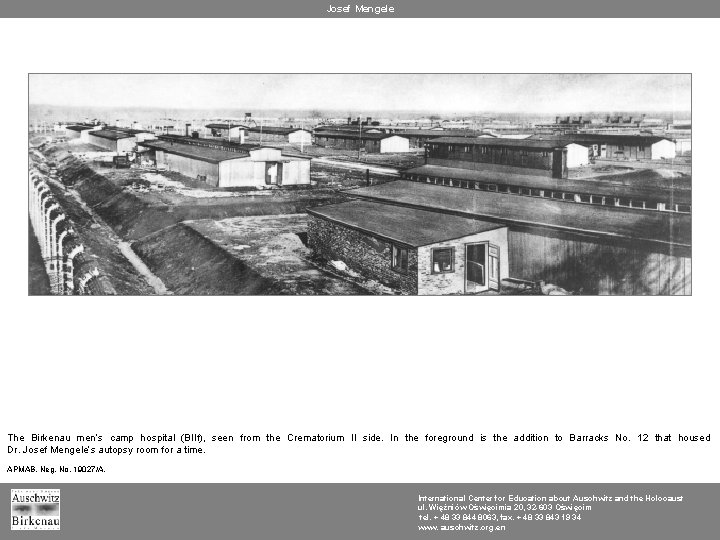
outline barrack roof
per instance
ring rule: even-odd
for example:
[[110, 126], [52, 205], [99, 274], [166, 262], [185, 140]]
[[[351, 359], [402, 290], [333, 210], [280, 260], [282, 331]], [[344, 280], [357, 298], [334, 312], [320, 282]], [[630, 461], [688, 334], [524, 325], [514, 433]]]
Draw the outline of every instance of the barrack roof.
[[112, 140], [118, 140], [128, 138], [133, 138], [135, 135], [123, 131], [107, 129], [97, 130], [92, 132], [92, 136]]
[[643, 135], [619, 134], [588, 134], [578, 133], [553, 136], [551, 135], [532, 135], [530, 140], [541, 140], [563, 142], [566, 144], [573, 143], [584, 145], [589, 145], [602, 143], [609, 144], [616, 144], [632, 146], [648, 146], [663, 140], [672, 140], [666, 137]]
[[283, 158], [311, 160], [312, 156], [303, 155], [284, 151], [282, 147], [251, 142], [252, 143], [240, 143], [221, 139], [189, 137], [178, 135], [160, 135], [158, 139], [185, 145], [200, 147], [222, 147], [217, 149], [227, 151], [246, 156], [248, 156], [250, 151], [262, 149], [267, 149], [280, 150]]
[[68, 129], [74, 131], [82, 131], [92, 129], [98, 127], [93, 125], [88, 125], [77, 124], [73, 125], [69, 125], [64, 129]]
[[654, 242], [669, 245], [691, 247], [691, 215], [668, 212], [653, 212], [595, 205], [578, 204], [550, 199], [525, 197], [499, 193], [454, 188], [401, 180], [395, 180], [382, 185], [356, 189], [349, 193], [355, 196], [377, 201], [470, 217], [482, 218], [507, 224], [547, 228], [569, 231], [585, 235]]
[[671, 200], [678, 204], [691, 204], [691, 177], [666, 178], [654, 169], [643, 169], [626, 173], [600, 176], [583, 179], [557, 179], [546, 176], [510, 173], [504, 171], [476, 170], [428, 165], [424, 165], [400, 171], [404, 174], [474, 181], [529, 188], [549, 189], [571, 193], [632, 198], [644, 200], [666, 202]]
[[161, 140], [152, 140], [139, 143], [141, 146], [158, 150], [164, 151], [168, 153], [211, 163], [218, 163], [229, 160], [238, 159], [242, 159], [248, 157], [250, 153], [241, 151], [238, 152], [200, 146], [172, 142]]
[[215, 138], [191, 137], [182, 135], [166, 134], [162, 134], [157, 137], [161, 140], [175, 142], [182, 144], [197, 146], [207, 146], [205, 147], [219, 146], [247, 152], [251, 150], [262, 148], [267, 148], [282, 149], [278, 147], [255, 143], [242, 143]]
[[258, 133], [264, 133], [278, 135], [288, 135], [291, 133], [298, 131], [309, 131], [311, 130], [300, 128], [281, 127], [273, 126], [257, 126], [248, 129], [249, 132]]
[[361, 136], [359, 133], [343, 132], [321, 132], [319, 133], [315, 133], [316, 138], [319, 137], [337, 139], [348, 139], [379, 140], [392, 137], [403, 137], [403, 134], [369, 133], [363, 132]]
[[343, 203], [309, 209], [308, 213], [387, 240], [413, 247], [418, 247], [468, 236], [504, 227], [501, 224], [406, 207], [401, 207], [364, 200], [357, 200]]
[[246, 125], [230, 123], [231, 124], [223, 123], [211, 123], [205, 125], [206, 128], [217, 129], [231, 129], [240, 127], [241, 128], [248, 129]]
[[430, 145], [434, 143], [441, 144], [450, 144], [478, 146], [508, 147], [527, 148], [534, 148], [546, 150], [563, 147], [576, 141], [554, 139], [550, 140], [528, 139], [495, 138], [459, 137], [440, 137], [429, 141]]

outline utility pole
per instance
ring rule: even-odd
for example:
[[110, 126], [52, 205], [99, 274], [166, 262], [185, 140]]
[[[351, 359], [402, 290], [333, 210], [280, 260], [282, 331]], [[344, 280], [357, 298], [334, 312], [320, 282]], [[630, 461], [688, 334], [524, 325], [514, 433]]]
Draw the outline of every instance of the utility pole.
[[361, 119], [358, 119], [359, 129], [359, 134], [358, 155], [358, 161], [360, 161], [362, 144], [362, 123]]

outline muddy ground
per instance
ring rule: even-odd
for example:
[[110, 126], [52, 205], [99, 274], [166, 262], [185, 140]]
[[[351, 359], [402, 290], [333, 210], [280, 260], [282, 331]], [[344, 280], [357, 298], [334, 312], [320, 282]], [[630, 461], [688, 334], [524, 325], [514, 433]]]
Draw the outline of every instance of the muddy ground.
[[[586, 179], [591, 179], [599, 177], [622, 177], [623, 175], [635, 173], [639, 171], [652, 172], [654, 177], [669, 179], [689, 179], [692, 175], [690, 164], [683, 161], [673, 162], [632, 161], [622, 162], [601, 159], [597, 159], [594, 163], [578, 168], [569, 169], [568, 173], [569, 178]], [[681, 161], [685, 158], [679, 158]]]
[[174, 294], [189, 295], [242, 295], [281, 294], [281, 286], [272, 280], [262, 276], [253, 270], [243, 261], [232, 257], [229, 252], [223, 249], [185, 223], [178, 223], [168, 228], [149, 235], [133, 243], [132, 248]]
[[212, 241], [260, 275], [267, 277], [279, 285], [274, 292], [278, 294], [305, 295], [346, 295], [369, 294], [369, 290], [352, 281], [339, 277], [321, 269], [322, 262], [314, 260], [312, 251], [305, 245], [308, 217], [306, 213], [288, 215], [235, 218], [220, 221], [210, 220], [191, 221], [184, 223]]

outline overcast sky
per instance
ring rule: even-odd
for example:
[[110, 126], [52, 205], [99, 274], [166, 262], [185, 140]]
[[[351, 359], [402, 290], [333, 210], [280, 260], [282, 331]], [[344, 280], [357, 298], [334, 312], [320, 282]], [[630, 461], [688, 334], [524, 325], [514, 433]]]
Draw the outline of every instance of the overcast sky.
[[534, 112], [546, 114], [579, 111], [690, 111], [690, 75], [589, 75], [583, 74], [531, 75], [386, 75], [162, 75], [83, 75], [30, 75], [29, 103], [89, 107], [133, 107], [275, 109], [366, 110], [393, 110]]

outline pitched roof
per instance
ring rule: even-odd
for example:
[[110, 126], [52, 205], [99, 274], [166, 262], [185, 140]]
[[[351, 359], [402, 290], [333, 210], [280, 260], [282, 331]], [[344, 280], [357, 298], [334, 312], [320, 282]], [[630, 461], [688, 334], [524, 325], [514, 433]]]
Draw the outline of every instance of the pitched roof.
[[[475, 136], [477, 133], [469, 129], [426, 129], [401, 126], [383, 126], [363, 125], [363, 133], [372, 130], [386, 131], [391, 130], [393, 134], [401, 136], [431, 137], [452, 136]], [[315, 133], [319, 135], [327, 133], [353, 133], [357, 134], [359, 129], [357, 125], [353, 126], [344, 125], [342, 126], [319, 126], [315, 128]]]
[[371, 140], [379, 140], [391, 137], [402, 137], [402, 134], [370, 133], [363, 132], [361, 136], [358, 132], [353, 133], [348, 132], [323, 132], [315, 134], [316, 138], [345, 139], [358, 140], [356, 139]]
[[440, 137], [475, 137], [479, 134], [471, 130], [453, 129], [440, 130], [420, 129], [414, 129], [405, 129], [396, 133], [398, 135], [402, 136], [433, 137], [437, 138]]
[[211, 123], [205, 125], [206, 128], [217, 129], [231, 129], [241, 127], [239, 128], [249, 129], [245, 125], [230, 123]]
[[420, 175], [432, 177], [477, 181], [488, 183], [530, 188], [549, 189], [571, 193], [606, 196], [613, 196], [650, 201], [667, 201], [671, 199], [677, 204], [691, 204], [691, 177], [666, 178], [656, 170], [637, 170], [629, 173], [608, 175], [579, 179], [557, 179], [545, 176], [511, 173], [503, 171], [475, 170], [428, 165], [422, 166], [404, 170], [402, 174]]
[[239, 151], [247, 153], [251, 150], [269, 146], [253, 143], [242, 143], [220, 139], [211, 138], [191, 137], [180, 135], [169, 134], [158, 136], [158, 139], [167, 141], [196, 146], [215, 147], [221, 147], [220, 149], [231, 151]]
[[114, 140], [118, 140], [128, 138], [133, 138], [134, 135], [123, 131], [107, 129], [92, 131], [91, 135], [97, 137], [105, 139]]
[[459, 238], [503, 227], [501, 224], [466, 218], [435, 212], [405, 207], [401, 207], [364, 200], [358, 200], [308, 209], [309, 213], [369, 234], [412, 247], [417, 247]]
[[123, 132], [133, 135], [145, 133], [154, 135], [154, 130], [146, 129], [145, 130], [139, 129], [128, 128], [112, 127], [108, 126], [106, 129]]
[[269, 126], [265, 126], [261, 127], [257, 126], [248, 129], [249, 132], [258, 133], [262, 133], [278, 135], [288, 135], [291, 133], [298, 131], [310, 131], [301, 128], [279, 127]]
[[82, 131], [92, 129], [97, 127], [98, 126], [90, 125], [83, 125], [80, 124], [76, 125], [69, 125], [64, 128], [67, 129], [74, 131]]
[[[307, 160], [311, 160], [313, 156], [308, 156], [295, 153], [285, 152], [281, 147], [264, 144], [254, 143], [241, 143], [217, 139], [189, 137], [178, 135], [159, 135], [159, 140], [186, 146], [201, 147], [223, 151], [234, 154], [234, 158], [242, 157], [246, 157], [250, 155], [250, 151], [269, 148], [275, 150], [280, 150], [283, 158], [288, 158], [288, 160], [295, 160], [300, 159]], [[139, 143], [145, 146], [149, 146], [144, 143]]]
[[175, 143], [171, 141], [159, 140], [151, 140], [140, 143], [141, 146], [158, 150], [164, 151], [168, 153], [211, 163], [218, 163], [229, 160], [247, 158], [250, 154], [246, 152], [234, 152], [225, 150], [179, 143]]
[[578, 204], [549, 199], [544, 199], [465, 189], [457, 189], [415, 182], [396, 180], [382, 185], [356, 189], [351, 192], [353, 196], [469, 217], [476, 217], [513, 225], [521, 225], [556, 229], [596, 236], [655, 242], [686, 247], [691, 247], [691, 215]]
[[594, 144], [616, 144], [632, 146], [648, 146], [663, 140], [671, 140], [665, 137], [642, 135], [618, 134], [588, 134], [578, 133], [576, 134], [568, 134], [556, 136], [546, 135], [535, 135], [531, 136], [531, 140], [543, 140], [569, 143], [572, 142], [583, 145]]
[[464, 145], [481, 146], [506, 147], [529, 148], [534, 148], [546, 150], [565, 146], [576, 141], [571, 141], [555, 139], [549, 140], [527, 139], [497, 138], [440, 137], [435, 139], [431, 139], [429, 143]]

